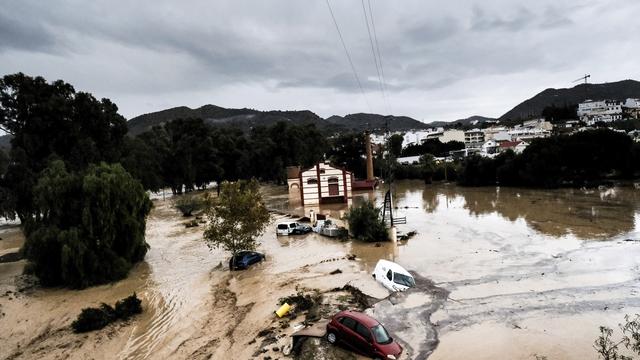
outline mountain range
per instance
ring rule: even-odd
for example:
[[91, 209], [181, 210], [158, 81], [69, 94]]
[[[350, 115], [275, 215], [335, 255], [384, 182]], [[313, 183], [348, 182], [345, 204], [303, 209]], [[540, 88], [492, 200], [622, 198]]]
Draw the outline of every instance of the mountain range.
[[134, 136], [146, 131], [156, 125], [160, 125], [178, 118], [201, 118], [208, 124], [212, 126], [232, 126], [245, 131], [257, 126], [268, 126], [280, 121], [294, 123], [299, 125], [312, 124], [322, 131], [333, 133], [347, 130], [352, 131], [377, 130], [384, 129], [387, 123], [391, 131], [397, 131], [415, 129], [425, 129], [430, 126], [413, 118], [401, 116], [389, 116], [359, 113], [343, 116], [334, 116], [324, 119], [309, 110], [297, 111], [262, 111], [251, 109], [230, 109], [212, 105], [205, 105], [195, 109], [183, 106], [168, 109], [135, 117], [128, 121], [129, 133]]
[[[313, 124], [326, 134], [347, 131], [360, 131], [369, 130], [375, 132], [384, 129], [388, 126], [390, 131], [403, 131], [413, 129], [424, 129], [436, 127], [466, 127], [478, 126], [487, 121], [511, 121], [524, 120], [540, 116], [546, 106], [574, 106], [587, 99], [599, 100], [606, 99], [622, 101], [628, 98], [640, 98], [640, 82], [633, 80], [624, 80], [616, 82], [599, 84], [581, 84], [571, 88], [555, 89], [549, 88], [522, 102], [496, 119], [477, 115], [453, 121], [436, 121], [428, 124], [406, 116], [399, 116], [359, 113], [342, 116], [335, 115], [325, 119], [308, 110], [288, 111], [261, 111], [247, 108], [237, 109], [224, 108], [216, 105], [207, 105], [194, 109], [184, 106], [167, 109], [134, 117], [128, 121], [129, 134], [135, 136], [154, 127], [179, 118], [200, 118], [212, 126], [232, 126], [245, 131], [260, 125], [268, 126], [280, 121], [302, 125]], [[8, 148], [10, 144], [10, 135], [0, 136], [0, 148]]]
[[633, 80], [625, 80], [616, 82], [599, 84], [581, 84], [571, 88], [554, 89], [550, 88], [543, 91], [531, 98], [522, 102], [501, 116], [498, 120], [524, 120], [540, 116], [545, 107], [553, 105], [561, 107], [564, 106], [574, 106], [588, 99], [595, 100], [614, 100], [623, 101], [629, 98], [640, 98], [640, 82]]
[[400, 131], [412, 129], [424, 129], [436, 127], [465, 127], [478, 126], [487, 121], [510, 121], [525, 120], [540, 116], [546, 106], [574, 106], [588, 99], [607, 99], [623, 101], [628, 98], [640, 98], [640, 82], [632, 80], [623, 80], [618, 82], [599, 84], [581, 84], [572, 88], [558, 89], [547, 89], [517, 105], [497, 119], [478, 115], [453, 121], [439, 121], [425, 123], [410, 117], [360, 113], [343, 116], [334, 115], [324, 119], [310, 111], [261, 111], [250, 109], [228, 109], [213, 105], [206, 105], [196, 109], [185, 107], [178, 107], [138, 116], [129, 121], [130, 134], [136, 135], [149, 129], [153, 126], [162, 124], [173, 119], [191, 117], [201, 118], [207, 123], [214, 126], [233, 126], [246, 130], [259, 125], [270, 125], [279, 121], [284, 121], [299, 124], [314, 124], [321, 130], [331, 132], [348, 131], [380, 131], [388, 126], [390, 131]]

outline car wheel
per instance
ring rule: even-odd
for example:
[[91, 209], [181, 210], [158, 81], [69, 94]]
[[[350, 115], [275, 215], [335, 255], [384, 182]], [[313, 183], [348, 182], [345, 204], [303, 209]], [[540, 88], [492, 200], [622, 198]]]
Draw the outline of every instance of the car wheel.
[[335, 344], [337, 341], [337, 335], [333, 332], [329, 332], [327, 335], [327, 341], [331, 344]]

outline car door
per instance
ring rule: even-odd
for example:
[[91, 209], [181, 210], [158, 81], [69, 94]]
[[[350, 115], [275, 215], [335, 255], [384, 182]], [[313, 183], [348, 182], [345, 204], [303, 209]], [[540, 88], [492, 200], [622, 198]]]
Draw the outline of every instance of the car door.
[[356, 334], [355, 345], [361, 353], [368, 355], [373, 355], [372, 350], [372, 336], [370, 331], [367, 327], [360, 323], [356, 321], [356, 325], [355, 332]]
[[253, 264], [258, 263], [261, 259], [261, 258], [260, 254], [256, 252], [252, 252], [250, 256], [249, 263], [249, 264]]
[[395, 291], [393, 287], [393, 273], [391, 269], [389, 269], [386, 273], [383, 279], [383, 285], [388, 289], [392, 291]]
[[344, 316], [340, 321], [342, 327], [340, 336], [342, 343], [353, 351], [359, 351], [357, 344], [357, 338], [358, 336], [355, 331], [357, 324], [356, 320], [348, 316]]

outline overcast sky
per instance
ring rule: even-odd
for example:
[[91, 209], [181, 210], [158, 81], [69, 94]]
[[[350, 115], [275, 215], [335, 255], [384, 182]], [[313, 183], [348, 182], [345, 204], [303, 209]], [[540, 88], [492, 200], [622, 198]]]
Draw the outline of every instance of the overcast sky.
[[133, 1], [74, 1], [4, 0], [0, 9], [0, 74], [19, 72], [64, 80], [81, 90], [112, 99], [126, 118], [175, 106], [198, 107], [208, 103], [226, 107], [248, 107], [263, 110], [308, 109], [324, 117], [360, 112], [405, 115], [424, 121], [453, 120], [473, 115], [500, 116], [518, 103], [549, 87], [572, 87], [572, 81], [588, 72], [595, 83], [640, 78], [640, 0], [543, 0], [411, 1], [371, 0], [389, 101], [384, 102], [369, 41], [361, 0], [329, 0], [366, 94], [361, 93], [346, 57], [325, 0]]

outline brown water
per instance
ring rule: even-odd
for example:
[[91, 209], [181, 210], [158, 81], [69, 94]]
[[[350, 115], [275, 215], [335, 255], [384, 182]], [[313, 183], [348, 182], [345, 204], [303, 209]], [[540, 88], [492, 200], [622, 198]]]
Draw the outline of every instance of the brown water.
[[[246, 271], [230, 273], [215, 267], [228, 258], [221, 251], [208, 249], [202, 239], [202, 227], [185, 230], [182, 217], [171, 207], [171, 200], [157, 201], [148, 221], [147, 240], [151, 246], [144, 262], [135, 267], [126, 280], [80, 291], [39, 289], [13, 296], [0, 296], [0, 328], [0, 358], [20, 354], [18, 358], [224, 358], [251, 359], [259, 345], [251, 342], [259, 330], [273, 325], [273, 314], [279, 298], [294, 293], [297, 287], [328, 289], [349, 283], [380, 299], [389, 294], [369, 276], [379, 258], [390, 259], [434, 282], [425, 292], [408, 295], [393, 306], [384, 302], [372, 309], [375, 315], [393, 327], [399, 318], [418, 325], [396, 329], [404, 344], [415, 350], [414, 357], [427, 353], [439, 342], [432, 359], [530, 359], [539, 354], [552, 359], [596, 359], [591, 346], [600, 325], [616, 326], [625, 313], [640, 312], [640, 264], [640, 242], [625, 240], [640, 240], [640, 192], [629, 187], [603, 191], [559, 190], [531, 190], [500, 188], [460, 188], [453, 185], [425, 185], [420, 182], [398, 182], [396, 189], [397, 214], [406, 217], [408, 224], [399, 226], [401, 231], [417, 230], [417, 236], [405, 242], [376, 245], [357, 242], [344, 242], [311, 234], [303, 236], [275, 237], [275, 223], [286, 218], [278, 214], [261, 239], [261, 250], [267, 254], [267, 261]], [[82, 307], [113, 302], [135, 291], [143, 300], [145, 312], [130, 324], [83, 336], [73, 335], [67, 327]], [[302, 215], [309, 212], [281, 188], [266, 187], [268, 207]], [[0, 264], [0, 294], [16, 289], [15, 280], [25, 263]], [[0, 235], [0, 251], [9, 252], [21, 245], [22, 240], [15, 229]], [[356, 193], [353, 204], [368, 199], [381, 203], [383, 190]], [[346, 211], [346, 206], [334, 205], [313, 209], [337, 218]], [[344, 255], [357, 254], [357, 261], [347, 261]], [[343, 274], [328, 275], [339, 267]], [[283, 356], [269, 351], [271, 358]]]
[[[626, 313], [640, 312], [640, 280], [640, 200], [640, 191], [632, 188], [617, 188], [605, 190], [545, 190], [502, 188], [463, 188], [452, 185], [429, 185], [408, 181], [396, 183], [395, 196], [397, 216], [406, 216], [408, 224], [399, 226], [401, 231], [418, 230], [417, 236], [396, 246], [389, 243], [379, 247], [355, 242], [350, 244], [347, 251], [357, 255], [365, 271], [370, 272], [380, 258], [392, 260], [430, 280], [450, 292], [449, 299], [431, 318], [442, 341], [432, 356], [437, 359], [480, 358], [532, 358], [536, 355], [565, 359], [596, 358], [591, 346], [597, 336], [599, 324], [616, 327]], [[354, 204], [368, 198], [381, 205], [383, 190], [355, 194]], [[291, 201], [288, 206], [298, 212], [304, 211], [294, 199], [272, 198], [281, 201]], [[432, 305], [431, 299], [424, 297], [425, 308]], [[328, 210], [335, 214], [341, 210], [333, 207]]]

